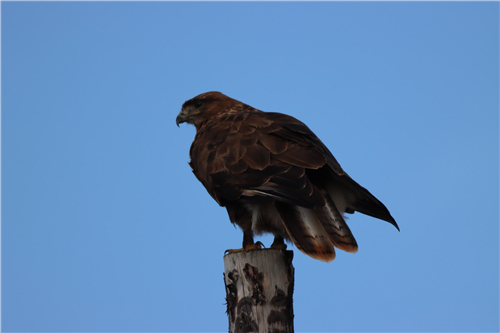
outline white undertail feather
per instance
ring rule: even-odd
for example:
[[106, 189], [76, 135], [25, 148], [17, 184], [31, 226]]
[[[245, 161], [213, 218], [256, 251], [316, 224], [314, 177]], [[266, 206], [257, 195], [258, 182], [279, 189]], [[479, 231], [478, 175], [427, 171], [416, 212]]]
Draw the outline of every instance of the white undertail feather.
[[354, 253], [358, 251], [357, 243], [353, 236], [342, 215], [336, 207], [336, 203], [326, 195], [325, 200], [325, 206], [317, 210], [317, 212], [320, 217], [322, 225], [329, 236], [330, 239], [336, 247], [341, 249], [347, 252]]
[[345, 251], [353, 253], [357, 251], [357, 245], [355, 240], [342, 215], [345, 211], [346, 207], [346, 201], [341, 191], [331, 187], [328, 192], [324, 192], [325, 200], [325, 206], [308, 209], [303, 207], [290, 205], [289, 209], [295, 211], [294, 217], [290, 217], [290, 222], [286, 218], [286, 214], [282, 215], [278, 210], [274, 204], [247, 204], [246, 207], [251, 214], [252, 228], [253, 232], [257, 235], [267, 232], [283, 235], [286, 238], [290, 238], [299, 250], [312, 257], [319, 260], [329, 262], [335, 258], [335, 247], [339, 248]]
[[263, 221], [262, 217], [263, 215], [267, 217], [267, 221], [270, 225], [272, 229], [279, 230], [281, 234], [285, 233], [284, 227], [279, 213], [273, 204], [246, 204], [247, 209], [251, 212], [252, 216], [252, 230], [257, 234], [261, 234], [263, 230]]
[[302, 220], [307, 225], [307, 229], [309, 232], [309, 236], [314, 237], [314, 243], [318, 245], [323, 249], [329, 252], [332, 251], [333, 255], [332, 261], [335, 256], [335, 252], [333, 244], [330, 240], [328, 235], [321, 222], [317, 215], [315, 210], [305, 208], [301, 207], [296, 207], [299, 214], [303, 217]]
[[329, 242], [329, 238], [325, 230], [322, 226], [322, 224], [314, 210], [308, 209], [301, 207], [297, 207], [297, 210], [302, 217], [302, 221], [304, 221], [307, 225], [307, 229], [310, 235], [318, 239], [323, 243]]
[[252, 219], [252, 230], [255, 230], [255, 228], [258, 222], [261, 218], [261, 216], [260, 205], [254, 204], [246, 204], [247, 209], [248, 209], [252, 216], [251, 221]]

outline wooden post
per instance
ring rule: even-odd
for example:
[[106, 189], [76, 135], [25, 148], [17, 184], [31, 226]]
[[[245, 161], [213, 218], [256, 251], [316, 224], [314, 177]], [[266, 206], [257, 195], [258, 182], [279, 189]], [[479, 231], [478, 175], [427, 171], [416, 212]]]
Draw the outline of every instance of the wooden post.
[[293, 251], [289, 251], [274, 249], [260, 249], [262, 250], [242, 251], [225, 255], [224, 262], [225, 269], [224, 278], [226, 292], [227, 312], [229, 320], [229, 333], [253, 332], [270, 333], [293, 333], [293, 304], [294, 270], [292, 263]]

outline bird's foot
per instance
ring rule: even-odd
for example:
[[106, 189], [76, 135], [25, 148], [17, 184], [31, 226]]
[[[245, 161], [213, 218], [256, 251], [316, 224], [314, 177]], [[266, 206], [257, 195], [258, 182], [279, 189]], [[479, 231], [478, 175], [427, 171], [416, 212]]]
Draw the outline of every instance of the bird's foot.
[[283, 237], [279, 236], [275, 236], [274, 242], [272, 243], [271, 248], [276, 249], [282, 250], [286, 250], [287, 248], [287, 246], [284, 241]]
[[284, 244], [274, 244], [274, 243], [269, 247], [273, 249], [285, 250], [287, 249], [287, 245], [283, 243]]
[[225, 254], [230, 254], [240, 252], [242, 251], [259, 250], [265, 247], [264, 246], [259, 240], [258, 242], [246, 245], [242, 248], [238, 249], [229, 249], [225, 251]]

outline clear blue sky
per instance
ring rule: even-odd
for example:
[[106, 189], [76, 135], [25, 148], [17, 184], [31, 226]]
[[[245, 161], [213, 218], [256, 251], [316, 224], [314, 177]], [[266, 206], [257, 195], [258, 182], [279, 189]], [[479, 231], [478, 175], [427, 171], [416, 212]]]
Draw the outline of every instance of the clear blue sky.
[[[359, 244], [358, 254], [339, 252], [336, 261], [326, 264], [309, 258], [295, 249], [295, 331], [499, 331], [499, 3], [404, 3], [400, 2], [314, 3], [44, 2], [2, 2], [2, 324], [4, 332], [53, 331], [105, 332], [120, 331], [227, 331], [223, 274], [223, 250], [240, 247], [243, 234], [230, 224], [225, 210], [216, 205], [190, 171], [188, 151], [196, 130], [191, 126], [175, 127], [175, 118], [185, 100], [205, 91], [217, 90], [262, 110], [287, 113], [301, 119], [324, 141], [348, 173], [386, 204], [402, 229], [400, 233], [390, 224], [356, 213], [348, 221]], [[272, 240], [265, 236], [262, 240], [268, 247]]]

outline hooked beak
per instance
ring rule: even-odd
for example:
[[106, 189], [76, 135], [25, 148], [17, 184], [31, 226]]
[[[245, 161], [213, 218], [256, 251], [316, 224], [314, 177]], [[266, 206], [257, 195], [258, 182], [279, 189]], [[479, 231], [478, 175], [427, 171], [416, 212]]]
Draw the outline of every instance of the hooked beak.
[[180, 112], [179, 114], [176, 118], [176, 124], [179, 128], [179, 124], [183, 123], [187, 121], [187, 116], [183, 115]]

